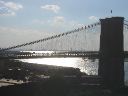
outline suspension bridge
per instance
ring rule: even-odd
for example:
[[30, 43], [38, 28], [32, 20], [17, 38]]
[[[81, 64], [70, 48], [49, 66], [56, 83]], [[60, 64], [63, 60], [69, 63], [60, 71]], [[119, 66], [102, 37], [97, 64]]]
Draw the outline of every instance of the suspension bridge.
[[[1, 49], [0, 52], [0, 57], [3, 58], [26, 58], [45, 57], [56, 57], [54, 56], [61, 57], [83, 57], [87, 56], [99, 58], [99, 69], [98, 75], [102, 77], [104, 82], [106, 86], [111, 87], [116, 87], [114, 88], [120, 87], [124, 85], [124, 56], [128, 56], [128, 52], [124, 50], [124, 43], [124, 39], [126, 39], [126, 34], [128, 31], [128, 21], [124, 20], [124, 18], [122, 17], [112, 17], [110, 18], [100, 19], [100, 21], [96, 23], [81, 27], [74, 30], [58, 34], [41, 39], [34, 41], [29, 42]], [[50, 54], [41, 52], [42, 51], [47, 51], [51, 52]]]
[[[30, 58], [47, 57], [78, 57], [93, 56], [98, 57], [98, 51], [94, 51], [94, 50], [98, 50], [99, 44], [98, 44], [99, 39], [98, 37], [100, 34], [100, 22], [98, 22], [90, 25], [75, 29], [75, 30], [70, 31], [55, 35], [41, 39], [35, 41], [29, 42], [6, 48], [1, 49], [0, 52], [0, 57], [3, 58]], [[40, 51], [51, 51], [50, 53], [42, 52]], [[94, 49], [93, 44], [97, 44], [96, 45]], [[93, 38], [91, 37], [92, 35], [93, 37]], [[95, 37], [95, 41], [94, 39]], [[93, 39], [90, 39], [91, 38]]]
[[[41, 39], [34, 41], [29, 42], [17, 45], [5, 48], [0, 49], [0, 57], [3, 58], [31, 58], [48, 57], [94, 57], [98, 58], [99, 52], [100, 41], [101, 27], [101, 23], [100, 21], [86, 26], [80, 27], [82, 28], [77, 28], [77, 29], [62, 33], [51, 36]], [[128, 29], [128, 23], [125, 19], [124, 21], [123, 25], [124, 35], [125, 37], [125, 33], [127, 33]], [[126, 57], [128, 56], [127, 51], [124, 52], [124, 57]], [[43, 52], [44, 51], [46, 52]]]

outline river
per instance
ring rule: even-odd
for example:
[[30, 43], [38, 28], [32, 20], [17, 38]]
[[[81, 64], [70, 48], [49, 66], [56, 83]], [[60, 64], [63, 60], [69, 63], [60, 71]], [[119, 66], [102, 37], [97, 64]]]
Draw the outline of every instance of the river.
[[[19, 59], [19, 61], [31, 63], [37, 64], [41, 64], [52, 65], [59, 66], [70, 67], [79, 68], [81, 72], [84, 72], [89, 75], [98, 75], [98, 64], [99, 60], [97, 59], [80, 58], [76, 57], [74, 58], [68, 57], [64, 58], [44, 58], [28, 59]], [[128, 87], [128, 57], [126, 60], [125, 58], [124, 64], [125, 80], [125, 85], [127, 85]]]

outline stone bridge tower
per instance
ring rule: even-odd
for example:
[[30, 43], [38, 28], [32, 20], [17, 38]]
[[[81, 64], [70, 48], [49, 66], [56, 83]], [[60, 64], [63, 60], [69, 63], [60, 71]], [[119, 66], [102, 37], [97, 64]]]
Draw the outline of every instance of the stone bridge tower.
[[101, 29], [100, 42], [100, 46], [99, 55], [100, 53], [99, 66], [98, 75], [102, 77], [103, 79], [104, 85], [107, 87], [114, 89], [116, 88], [116, 89], [124, 86], [124, 53], [123, 36], [123, 26], [124, 18], [122, 17], [112, 17], [110, 18], [100, 19], [101, 25]]

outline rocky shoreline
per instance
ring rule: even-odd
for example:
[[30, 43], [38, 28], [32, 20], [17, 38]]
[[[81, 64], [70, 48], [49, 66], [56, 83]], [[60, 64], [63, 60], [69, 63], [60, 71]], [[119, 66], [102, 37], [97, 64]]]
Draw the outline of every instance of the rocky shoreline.
[[59, 76], [57, 75], [62, 76], [66, 76], [81, 75], [86, 75], [85, 73], [79, 72], [81, 71], [77, 68], [68, 67], [56, 66], [41, 64], [33, 64], [29, 63], [21, 62], [18, 61], [5, 59], [6, 60], [0, 60], [0, 76], [1, 80], [3, 78], [9, 79], [20, 80], [26, 81], [24, 80], [29, 79], [31, 81], [35, 80], [40, 76]]
[[[46, 65], [34, 64], [18, 62], [13, 60], [1, 60], [0, 63], [1, 69], [0, 67], [1, 78], [5, 77], [5, 78], [9, 79], [12, 78], [18, 81], [21, 80], [22, 80], [27, 83], [25, 83], [13, 85], [0, 87], [0, 95], [5, 96], [127, 96], [128, 94], [128, 88], [123, 88], [119, 90], [112, 90], [102, 87], [104, 86], [86, 85], [88, 84], [82, 85], [80, 81], [81, 80], [81, 76], [86, 76], [86, 74], [85, 73], [81, 73], [79, 69], [74, 68], [70, 67], [66, 67], [56, 66]], [[66, 78], [63, 76], [76, 76], [74, 79], [74, 77], [70, 79], [71, 78]], [[50, 76], [50, 78], [40, 78], [40, 76]], [[29, 81], [32, 81], [30, 82], [26, 82], [25, 78], [28, 77], [29, 77]], [[88, 80], [88, 81], [92, 80], [93, 81], [92, 79]], [[85, 79], [86, 81], [86, 78]]]

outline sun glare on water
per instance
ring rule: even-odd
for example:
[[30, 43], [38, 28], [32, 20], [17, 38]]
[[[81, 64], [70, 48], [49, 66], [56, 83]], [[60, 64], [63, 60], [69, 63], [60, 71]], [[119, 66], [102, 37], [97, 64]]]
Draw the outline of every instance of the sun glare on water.
[[66, 58], [41, 58], [33, 59], [35, 58], [29, 59], [18, 59], [19, 61], [24, 62], [36, 64], [49, 65], [56, 66], [71, 67], [75, 68], [79, 68], [81, 72], [84, 72], [88, 74], [97, 74], [97, 69], [98, 67], [96, 63], [98, 63], [98, 61], [93, 62], [87, 58], [83, 59], [84, 58], [77, 58], [79, 57], [75, 58], [68, 57]]
[[77, 67], [76, 63], [78, 62], [79, 58], [40, 58], [36, 59], [23, 59], [19, 61], [25, 62], [38, 64], [49, 65], [61, 66], [68, 67]]

